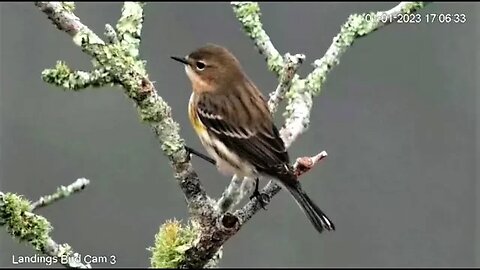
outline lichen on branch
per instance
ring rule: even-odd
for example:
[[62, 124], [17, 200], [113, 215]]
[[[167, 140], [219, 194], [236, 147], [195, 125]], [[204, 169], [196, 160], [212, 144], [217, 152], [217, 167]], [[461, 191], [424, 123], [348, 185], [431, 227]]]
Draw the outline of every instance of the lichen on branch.
[[42, 79], [46, 82], [63, 88], [63, 89], [76, 91], [91, 87], [100, 87], [113, 84], [113, 79], [111, 75], [104, 69], [95, 69], [89, 72], [85, 71], [79, 71], [77, 70], [73, 71], [62, 61], [58, 61], [55, 67], [51, 69], [47, 69], [42, 72]]
[[36, 6], [40, 8], [57, 27], [71, 36], [75, 44], [81, 47], [84, 52], [93, 57], [95, 70], [91, 72], [85, 72], [73, 71], [60, 61], [55, 68], [44, 70], [42, 78], [47, 82], [73, 90], [85, 88], [87, 86], [104, 86], [113, 84], [122, 86], [124, 92], [133, 102], [142, 121], [149, 124], [159, 141], [164, 154], [168, 157], [175, 171], [175, 175], [183, 190], [190, 209], [198, 216], [212, 208], [208, 204], [209, 200], [187, 156], [184, 146], [184, 141], [179, 134], [180, 127], [172, 118], [170, 106], [158, 94], [149, 78], [145, 67], [146, 61], [142, 60], [138, 51], [140, 45], [144, 2], [125, 2], [120, 18], [115, 29], [110, 25], [106, 26], [107, 37], [110, 41], [106, 43], [102, 40], [86, 26], [70, 11], [66, 9], [58, 2], [35, 2]]
[[268, 69], [273, 72], [279, 77], [284, 65], [282, 57], [273, 44], [263, 28], [260, 18], [261, 14], [259, 4], [255, 2], [231, 2], [235, 15], [240, 22], [246, 33], [255, 43], [256, 47], [265, 58], [267, 62]]
[[83, 178], [79, 178], [73, 183], [67, 186], [63, 186], [58, 187], [55, 193], [49, 195], [43, 196], [38, 200], [31, 204], [31, 212], [37, 209], [51, 204], [57, 201], [70, 196], [75, 193], [82, 191], [86, 186], [90, 184], [90, 180]]
[[[232, 202], [240, 201], [225, 194], [224, 202], [230, 202], [228, 209], [213, 206], [218, 204], [208, 197], [190, 162], [184, 147], [184, 141], [179, 135], [179, 124], [173, 120], [170, 107], [158, 94], [149, 78], [145, 66], [145, 61], [140, 59], [139, 48], [143, 18], [143, 2], [125, 2], [121, 16], [115, 28], [107, 24], [105, 28], [106, 43], [79, 20], [73, 13], [71, 7], [60, 2], [34, 2], [38, 6], [59, 29], [69, 34], [77, 45], [94, 60], [93, 71], [73, 71], [62, 62], [52, 69], [46, 70], [42, 76], [45, 81], [69, 89], [76, 90], [92, 86], [100, 86], [113, 84], [122, 86], [124, 92], [135, 104], [141, 120], [150, 125], [156, 136], [164, 153], [169, 159], [174, 170], [176, 178], [185, 196], [191, 217], [191, 223], [195, 228], [194, 232], [174, 222], [166, 223], [158, 235], [153, 249], [152, 266], [165, 266], [181, 268], [197, 268], [215, 265], [220, 257], [223, 244], [240, 230], [243, 225], [260, 209], [260, 205], [256, 200], [252, 200], [233, 214], [225, 210], [231, 210]], [[268, 68], [279, 78], [279, 85], [271, 97], [270, 107], [273, 112], [285, 96], [287, 101], [284, 125], [280, 132], [282, 138], [287, 148], [302, 133], [308, 129], [311, 109], [313, 105], [313, 97], [319, 95], [328, 72], [339, 63], [340, 56], [358, 38], [366, 35], [384, 26], [378, 21], [366, 21], [364, 16], [356, 14], [350, 16], [323, 58], [314, 61], [314, 70], [304, 78], [297, 75], [296, 70], [305, 57], [299, 54], [293, 56], [287, 53], [284, 59], [273, 44], [263, 28], [260, 18], [260, 6], [254, 2], [232, 2], [233, 11], [246, 33], [254, 42], [257, 49], [266, 59]], [[392, 9], [381, 13], [369, 13], [377, 15], [387, 13], [395, 16], [399, 14], [413, 12], [425, 5], [420, 2], [403, 2]], [[268, 198], [268, 202], [280, 189], [272, 181], [262, 191]], [[309, 170], [317, 163], [312, 158], [300, 164]], [[230, 194], [245, 194], [245, 192], [233, 192]], [[315, 160], [319, 161], [321, 156], [317, 155]]]
[[[259, 52], [266, 58], [268, 68], [272, 70], [271, 63], [275, 63], [273, 70], [279, 79], [279, 86], [270, 94], [269, 107], [274, 113], [278, 105], [285, 97], [287, 103], [283, 115], [285, 119], [285, 123], [280, 131], [281, 136], [287, 148], [296, 140], [298, 136], [307, 130], [310, 124], [310, 115], [313, 104], [313, 98], [319, 95], [329, 72], [338, 64], [342, 55], [357, 39], [375, 31], [386, 25], [380, 19], [382, 15], [395, 18], [401, 14], [414, 12], [422, 8], [429, 3], [423, 2], [401, 2], [390, 10], [350, 15], [347, 20], [341, 27], [340, 31], [334, 38], [332, 43], [322, 58], [315, 60], [313, 64], [314, 69], [304, 78], [297, 76], [296, 71], [305, 58], [304, 54], [297, 60], [293, 59], [286, 54], [284, 62], [279, 60], [280, 54], [263, 28], [259, 3], [251, 2], [231, 2], [234, 13], [248, 36], [252, 39]], [[230, 210], [241, 200], [244, 194], [248, 194], [247, 190], [238, 191], [237, 189], [250, 189], [249, 185], [241, 184], [245, 180], [233, 178], [229, 186], [224, 192], [218, 203], [218, 208], [224, 211]], [[280, 188], [270, 181], [264, 189], [270, 194]], [[287, 69], [288, 65], [292, 65], [293, 69]]]
[[[90, 264], [85, 264], [80, 260], [74, 258], [81, 255], [74, 252], [69, 244], [57, 244], [50, 236], [52, 229], [51, 224], [43, 217], [32, 212], [35, 209], [41, 204], [39, 203], [32, 203], [19, 195], [11, 193], [4, 193], [0, 191], [0, 226], [5, 227], [7, 232], [19, 241], [30, 244], [36, 251], [55, 258], [58, 262], [67, 267], [72, 268], [91, 268]], [[82, 186], [88, 184], [88, 180], [82, 178], [68, 186], [60, 189], [61, 195], [57, 192], [51, 196], [42, 197], [49, 203], [60, 198], [64, 198], [77, 191], [77, 186]]]

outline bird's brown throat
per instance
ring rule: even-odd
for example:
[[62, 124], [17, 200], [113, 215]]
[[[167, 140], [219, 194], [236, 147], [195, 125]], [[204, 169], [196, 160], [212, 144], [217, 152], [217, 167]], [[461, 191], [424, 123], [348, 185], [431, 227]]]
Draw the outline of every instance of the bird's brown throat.
[[205, 76], [202, 77], [195, 72], [188, 66], [185, 68], [186, 72], [186, 73], [189, 78], [191, 82], [193, 91], [197, 93], [209, 92], [213, 91], [214, 87], [212, 78]]

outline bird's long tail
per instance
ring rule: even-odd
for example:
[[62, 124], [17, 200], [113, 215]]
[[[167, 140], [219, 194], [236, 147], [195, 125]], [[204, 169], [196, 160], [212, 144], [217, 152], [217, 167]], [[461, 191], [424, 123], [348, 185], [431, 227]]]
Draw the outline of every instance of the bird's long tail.
[[303, 211], [317, 231], [320, 233], [325, 229], [330, 231], [335, 230], [335, 226], [327, 216], [323, 212], [309, 197], [303, 190], [300, 184], [296, 179], [294, 180], [289, 179], [286, 184], [284, 180], [282, 182], [285, 187], [291, 194]]

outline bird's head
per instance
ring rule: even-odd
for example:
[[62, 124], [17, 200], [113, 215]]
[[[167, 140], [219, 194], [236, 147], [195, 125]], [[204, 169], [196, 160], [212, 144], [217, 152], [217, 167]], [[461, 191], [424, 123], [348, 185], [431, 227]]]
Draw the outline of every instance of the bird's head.
[[225, 48], [214, 44], [209, 44], [191, 52], [187, 56], [183, 57], [172, 56], [171, 58], [185, 65], [185, 70], [187, 75], [192, 83], [193, 90], [199, 92], [204, 92], [218, 90], [219, 88], [224, 89], [231, 89], [227, 85], [234, 83], [238, 80], [243, 80], [245, 77], [240, 64], [234, 55]]

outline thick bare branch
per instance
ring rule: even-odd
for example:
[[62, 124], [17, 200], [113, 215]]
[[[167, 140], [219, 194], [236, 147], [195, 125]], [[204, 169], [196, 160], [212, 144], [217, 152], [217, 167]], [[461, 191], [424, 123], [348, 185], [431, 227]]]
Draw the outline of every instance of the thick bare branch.
[[[234, 212], [233, 214], [229, 212], [217, 215], [210, 226], [203, 228], [195, 245], [186, 251], [186, 259], [180, 264], [179, 268], [202, 268], [209, 262], [227, 240], [238, 232], [244, 223], [251, 219], [256, 212], [262, 208], [255, 198], [247, 204], [241, 209]], [[326, 152], [324, 151], [317, 155], [312, 157], [304, 157], [297, 159], [295, 166], [295, 174], [300, 176], [312, 169], [316, 165], [326, 156]], [[269, 203], [272, 197], [281, 190], [275, 185], [269, 185], [261, 191], [267, 196], [263, 196], [266, 202]]]

